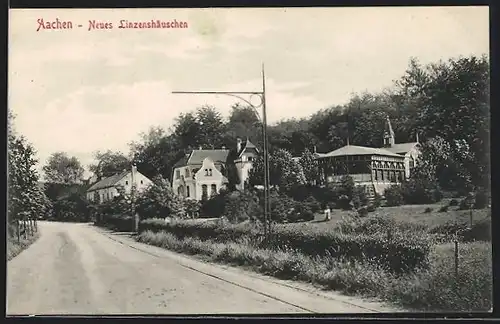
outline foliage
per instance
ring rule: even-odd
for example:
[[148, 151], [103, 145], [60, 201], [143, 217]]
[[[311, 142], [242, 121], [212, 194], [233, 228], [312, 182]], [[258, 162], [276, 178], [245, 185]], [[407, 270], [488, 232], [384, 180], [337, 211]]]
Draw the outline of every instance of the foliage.
[[137, 212], [140, 214], [141, 218], [163, 218], [167, 217], [182, 218], [186, 217], [185, 205], [181, 198], [175, 195], [168, 181], [160, 176], [153, 179], [153, 183], [141, 193], [137, 200]]
[[434, 210], [432, 208], [428, 207], [424, 210], [424, 213], [430, 213]]
[[299, 162], [303, 170], [306, 182], [311, 185], [313, 185], [317, 184], [318, 177], [319, 173], [319, 166], [317, 161], [314, 157], [314, 156], [310, 150], [306, 148], [303, 153], [299, 160]]
[[202, 216], [213, 217], [219, 217], [224, 214], [226, 198], [227, 193], [225, 190], [221, 190], [218, 194], [213, 195], [207, 200], [202, 199], [200, 208]]
[[[346, 234], [329, 231], [320, 232], [305, 228], [276, 227], [273, 232], [273, 239], [272, 246], [276, 249], [292, 249], [310, 256], [329, 256], [361, 261], [368, 260], [392, 271], [403, 272], [427, 265], [427, 258], [430, 248], [430, 239], [423, 235], [409, 235], [410, 231], [402, 232], [395, 232], [390, 239], [384, 234], [374, 232], [370, 234], [360, 233]], [[169, 232], [182, 239], [187, 237], [198, 238], [202, 240], [215, 240], [222, 243], [234, 242], [245, 237], [250, 240], [257, 241], [262, 235], [259, 229], [245, 225], [236, 225], [224, 226], [214, 223], [205, 223], [199, 224], [188, 222], [174, 222], [168, 223], [152, 220], [141, 222], [140, 228], [141, 232], [148, 230]]]
[[262, 210], [259, 204], [259, 200], [258, 196], [251, 191], [246, 190], [244, 191], [233, 191], [225, 195], [225, 206], [223, 215], [232, 223], [238, 223], [250, 219], [255, 220], [262, 216]]
[[8, 154], [7, 158], [8, 168], [7, 216], [9, 221], [20, 220], [35, 219], [49, 214], [51, 207], [50, 201], [46, 196], [39, 184], [39, 176], [35, 169], [37, 161], [35, 158], [35, 149], [22, 137], [15, 133], [12, 123], [13, 116], [9, 114], [8, 119], [9, 124], [8, 137]]
[[415, 177], [410, 179], [402, 185], [402, 192], [405, 204], [426, 204], [438, 202], [442, 199], [442, 193], [436, 183], [431, 180], [419, 177]]
[[368, 204], [368, 197], [367, 193], [366, 188], [365, 186], [355, 186], [352, 193], [352, 204], [355, 208], [359, 208], [363, 206], [367, 206]]
[[[282, 190], [288, 191], [289, 190], [296, 186], [305, 184], [306, 180], [301, 164], [292, 159], [292, 156], [290, 152], [283, 149], [278, 149], [273, 154], [269, 154], [269, 167], [270, 185], [279, 187]], [[257, 158], [253, 165], [252, 169], [250, 170], [248, 182], [250, 186], [262, 185], [263, 183], [264, 166], [262, 153]]]
[[76, 157], [70, 157], [64, 152], [57, 152], [52, 154], [49, 158], [47, 164], [43, 168], [45, 175], [45, 180], [49, 182], [71, 184], [80, 182], [83, 178], [84, 169]]
[[447, 212], [449, 207], [448, 205], [442, 205], [444, 206], [440, 207], [439, 212]]
[[480, 209], [485, 208], [488, 206], [489, 198], [488, 193], [484, 190], [480, 190], [475, 193], [474, 206], [475, 209]]
[[56, 200], [53, 204], [53, 213], [50, 218], [53, 220], [69, 222], [86, 222], [90, 221], [90, 208], [88, 203], [86, 199], [81, 195], [77, 193], [73, 193]]
[[456, 199], [454, 198], [449, 201], [449, 206], [452, 207], [457, 206], [459, 205], [459, 201]]
[[89, 166], [89, 170], [100, 179], [111, 176], [120, 172], [126, 169], [130, 169], [131, 162], [126, 156], [119, 152], [113, 152], [109, 150], [104, 152], [97, 151], [94, 156], [96, 163]]
[[384, 192], [384, 194], [387, 206], [398, 206], [402, 205], [404, 201], [403, 194], [403, 189], [401, 185], [391, 185], [391, 186], [387, 188]]

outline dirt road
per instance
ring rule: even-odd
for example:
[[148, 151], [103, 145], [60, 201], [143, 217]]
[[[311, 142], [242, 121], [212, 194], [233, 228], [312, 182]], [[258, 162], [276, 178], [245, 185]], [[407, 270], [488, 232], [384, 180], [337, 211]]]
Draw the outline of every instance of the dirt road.
[[210, 264], [155, 247], [135, 242], [132, 238], [122, 235], [112, 234], [88, 224], [39, 222], [40, 239], [7, 264], [7, 315], [104, 314], [233, 314], [326, 313], [363, 313], [393, 311], [378, 304], [350, 298], [333, 293], [320, 292], [308, 286], [265, 277], [239, 269]]

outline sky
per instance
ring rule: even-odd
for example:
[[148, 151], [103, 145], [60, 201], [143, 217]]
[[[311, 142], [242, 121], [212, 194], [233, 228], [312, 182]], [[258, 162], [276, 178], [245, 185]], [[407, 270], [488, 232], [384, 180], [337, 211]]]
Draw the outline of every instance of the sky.
[[[237, 99], [218, 95], [174, 95], [171, 91], [260, 91], [262, 87], [262, 65], [265, 65], [267, 109], [269, 124], [284, 118], [306, 117], [329, 106], [346, 103], [352, 94], [366, 91], [375, 92], [391, 86], [405, 71], [412, 56], [424, 64], [461, 56], [489, 54], [489, 11], [487, 7], [352, 7], [348, 8], [262, 8], [200, 9], [16, 9], [9, 12], [8, 107], [16, 116], [14, 127], [36, 148], [40, 169], [52, 153], [62, 151], [78, 158], [85, 167], [92, 163], [94, 152], [110, 150], [128, 153], [128, 144], [152, 126], [171, 127], [180, 113], [191, 111], [204, 104], [215, 106], [226, 118]], [[120, 19], [135, 23], [152, 20], [175, 21], [187, 23], [187, 28], [151, 29], [119, 29]], [[37, 29], [41, 18], [45, 24], [57, 19], [63, 22], [72, 22], [72, 29]], [[113, 29], [88, 30], [89, 21], [112, 23]]]

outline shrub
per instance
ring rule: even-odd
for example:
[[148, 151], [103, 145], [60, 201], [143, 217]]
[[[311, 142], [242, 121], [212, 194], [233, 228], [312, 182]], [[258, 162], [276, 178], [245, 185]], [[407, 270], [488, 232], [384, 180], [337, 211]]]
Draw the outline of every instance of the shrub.
[[389, 206], [399, 206], [403, 204], [403, 194], [402, 187], [399, 185], [391, 185], [391, 186], [387, 188], [384, 192], [386, 203]]
[[294, 208], [294, 212], [290, 215], [288, 216], [287, 221], [290, 222], [307, 221], [314, 220], [314, 213], [309, 205], [305, 201], [303, 202], [296, 202]]
[[352, 191], [352, 199], [351, 197], [353, 207], [358, 208], [362, 206], [366, 206], [368, 203], [368, 197], [366, 191], [366, 187], [364, 186], [355, 186]]
[[439, 212], [447, 212], [449, 207], [448, 205], [442, 205], [444, 206], [440, 207]]
[[304, 202], [313, 213], [321, 210], [321, 206], [320, 202], [315, 199], [312, 195], [309, 195], [304, 201]]
[[474, 209], [482, 209], [487, 207], [489, 198], [488, 195], [488, 194], [485, 190], [481, 190], [475, 193]]
[[[389, 270], [397, 272], [409, 271], [418, 267], [425, 267], [427, 263], [427, 257], [430, 247], [430, 239], [421, 233], [413, 235], [411, 230], [397, 230], [389, 241], [385, 230], [382, 232], [371, 229], [369, 234], [357, 230], [347, 234], [328, 231], [321, 232], [316, 229], [302, 228], [275, 227], [271, 244], [274, 249], [292, 249], [313, 257], [329, 256], [354, 260], [369, 260]], [[169, 223], [148, 220], [141, 222], [140, 231], [142, 232], [146, 230], [170, 232], [180, 239], [187, 237], [194, 237], [204, 240], [213, 240], [220, 243], [234, 242], [244, 238], [257, 241], [262, 237], [262, 231], [251, 224], [241, 224], [224, 226], [212, 223], [196, 224], [184, 221], [177, 221]]]
[[434, 210], [430, 207], [426, 207], [428, 208], [425, 208], [424, 213], [430, 213]]
[[134, 217], [127, 215], [116, 214], [108, 215], [107, 214], [102, 216], [101, 221], [102, 219], [102, 225], [116, 231], [134, 231], [135, 229], [135, 221]]
[[454, 198], [449, 201], [449, 205], [448, 206], [452, 207], [460, 205], [459, 204], [459, 203], [457, 199]]
[[375, 192], [373, 202], [374, 207], [379, 208], [377, 207], [381, 207], [382, 203], [382, 196], [379, 194]]
[[226, 197], [227, 193], [225, 191], [221, 191], [221, 192], [211, 197], [207, 200], [202, 202], [200, 207], [200, 211], [202, 216], [213, 217], [221, 217], [224, 213], [225, 209]]
[[369, 211], [368, 212], [368, 208], [367, 206], [363, 206], [357, 209], [357, 213], [359, 217], [365, 217], [367, 216]]
[[426, 179], [414, 178], [416, 179], [411, 179], [402, 185], [402, 191], [405, 204], [426, 204], [438, 202], [442, 199], [443, 195], [436, 183]]
[[235, 223], [241, 222], [250, 219], [256, 219], [263, 214], [260, 206], [258, 196], [251, 191], [246, 190], [244, 191], [239, 191], [237, 190], [227, 194], [225, 198], [225, 202], [224, 215], [230, 222]]
[[473, 208], [474, 204], [474, 197], [470, 192], [466, 197], [461, 200], [459, 204], [459, 210], [468, 210]]
[[335, 206], [340, 209], [345, 210], [351, 210], [353, 207], [350, 197], [346, 195], [340, 195], [338, 198], [336, 203]]
[[372, 203], [370, 204], [368, 204], [367, 209], [368, 212], [373, 212], [375, 211], [377, 207], [376, 204]]

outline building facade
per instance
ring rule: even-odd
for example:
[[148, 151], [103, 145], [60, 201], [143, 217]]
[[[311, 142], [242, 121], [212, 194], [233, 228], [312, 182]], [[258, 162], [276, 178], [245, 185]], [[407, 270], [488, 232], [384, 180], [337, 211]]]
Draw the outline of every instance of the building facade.
[[254, 160], [259, 151], [248, 139], [243, 147], [241, 139], [238, 139], [236, 149], [236, 159], [232, 159], [231, 150], [225, 148], [217, 149], [202, 149], [194, 150], [175, 164], [172, 176], [172, 190], [179, 196], [186, 199], [202, 200], [204, 196], [208, 198], [220, 192], [221, 189], [227, 188], [230, 169], [229, 163], [235, 167], [239, 182], [235, 187], [242, 190], [247, 179]]
[[383, 195], [385, 189], [394, 184], [401, 183], [411, 176], [412, 169], [416, 166], [419, 154], [419, 148], [418, 137], [416, 142], [396, 144], [393, 130], [389, 118], [386, 118], [386, 128], [384, 132], [384, 147], [378, 148], [351, 145], [347, 145], [343, 147], [328, 153], [315, 153], [316, 160], [318, 161], [320, 172], [318, 182], [323, 185], [334, 185], [340, 183], [343, 176], [347, 175], [351, 176], [357, 185], [362, 185], [366, 186], [370, 194], [376, 193]]
[[86, 192], [87, 200], [96, 203], [102, 203], [111, 200], [120, 194], [118, 188], [123, 188], [126, 195], [131, 195], [132, 187], [135, 183], [136, 192], [140, 192], [146, 189], [150, 185], [152, 184], [152, 181], [138, 171], [134, 165], [131, 170], [125, 170], [122, 172], [103, 179], [95, 183]]

